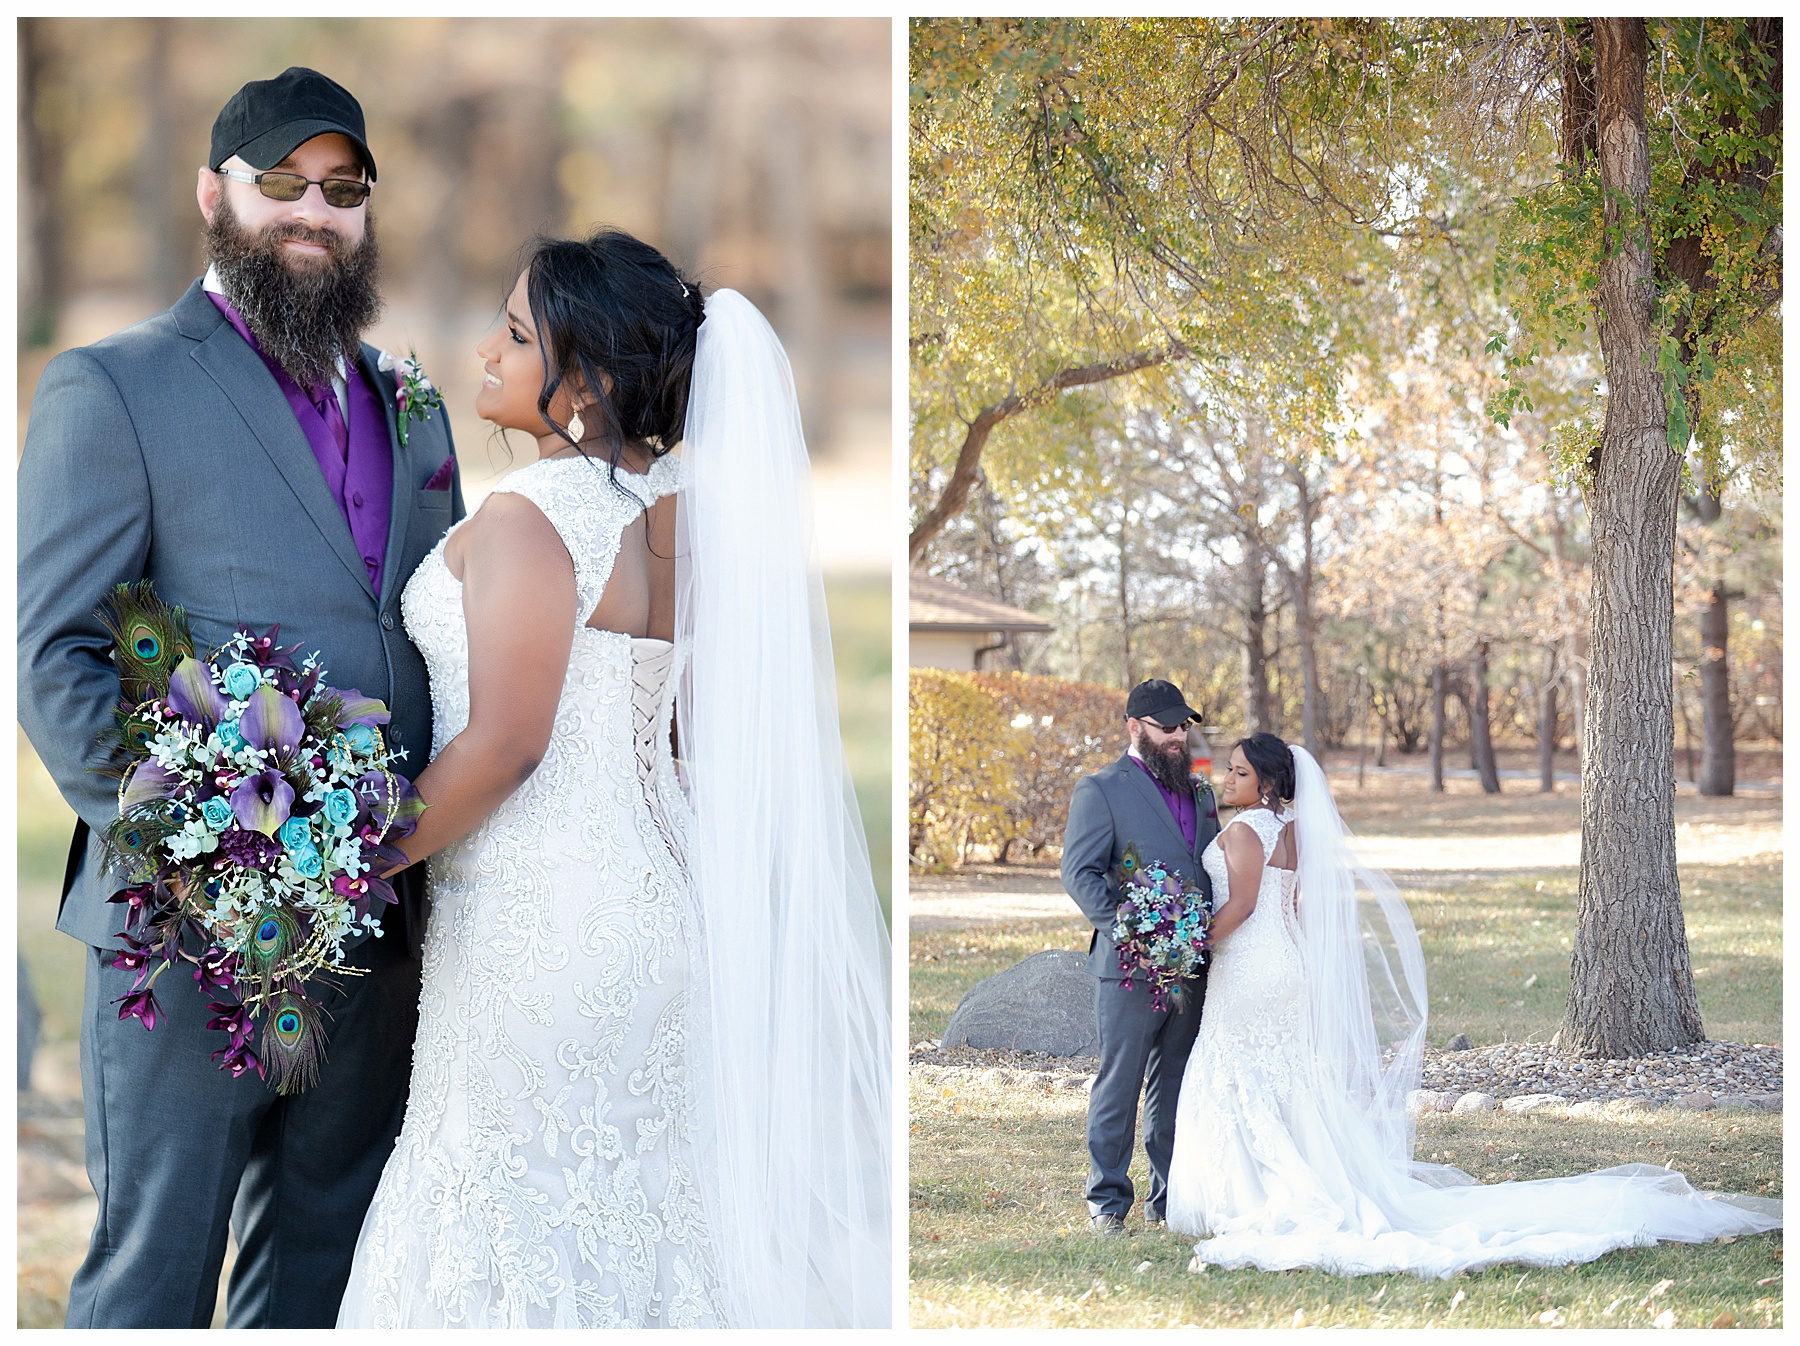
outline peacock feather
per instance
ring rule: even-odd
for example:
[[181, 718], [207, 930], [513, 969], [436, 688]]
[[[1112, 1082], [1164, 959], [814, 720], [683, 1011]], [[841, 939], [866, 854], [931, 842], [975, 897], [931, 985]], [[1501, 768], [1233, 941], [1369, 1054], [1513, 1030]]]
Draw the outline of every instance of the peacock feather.
[[269, 994], [276, 967], [285, 956], [299, 947], [301, 933], [295, 916], [289, 910], [270, 905], [259, 914], [252, 925], [243, 955], [246, 982], [260, 984], [264, 998]]
[[1129, 842], [1121, 857], [1117, 871], [1117, 875], [1120, 886], [1123, 887], [1138, 879], [1143, 867], [1141, 855], [1135, 842]]
[[157, 845], [182, 827], [171, 815], [164, 804], [134, 810], [110, 823], [104, 835], [106, 868], [123, 877], [127, 884], [151, 883], [158, 870]]
[[181, 658], [194, 655], [193, 642], [184, 608], [167, 606], [155, 593], [153, 582], [144, 580], [119, 584], [95, 609], [95, 615], [114, 640], [113, 657], [126, 699], [136, 704], [165, 693], [170, 675]]
[[286, 1095], [301, 1092], [316, 1083], [324, 1049], [323, 1010], [301, 993], [283, 991], [268, 1008], [264, 1034], [264, 1060], [271, 1072], [277, 1092]]

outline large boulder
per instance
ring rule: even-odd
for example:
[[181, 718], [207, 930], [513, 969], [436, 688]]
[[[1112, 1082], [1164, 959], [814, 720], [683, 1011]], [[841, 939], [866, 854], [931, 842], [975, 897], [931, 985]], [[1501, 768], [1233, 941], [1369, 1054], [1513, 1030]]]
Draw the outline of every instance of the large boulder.
[[1061, 1056], [1099, 1056], [1099, 1046], [1095, 1005], [1097, 979], [1085, 971], [1086, 954], [1065, 950], [1047, 950], [976, 984], [965, 994], [950, 1019], [942, 1040], [942, 1047], [998, 1048]]

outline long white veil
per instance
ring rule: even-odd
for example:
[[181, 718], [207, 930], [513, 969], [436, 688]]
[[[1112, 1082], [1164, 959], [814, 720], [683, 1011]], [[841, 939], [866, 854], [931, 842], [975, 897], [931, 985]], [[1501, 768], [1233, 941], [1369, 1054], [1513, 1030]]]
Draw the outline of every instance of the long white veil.
[[728, 1320], [733, 1327], [887, 1326], [892, 1312], [889, 944], [842, 755], [824, 592], [812, 544], [808, 461], [787, 357], [764, 316], [741, 294], [725, 288], [708, 297], [699, 333], [684, 440], [686, 486], [678, 508], [677, 631], [687, 658], [677, 694], [677, 729], [694, 815], [688, 865], [706, 929], [712, 1038], [700, 1099], [713, 1180], [706, 1183]]
[[1344, 1128], [1343, 1134], [1368, 1137], [1376, 1147], [1380, 1162], [1396, 1173], [1405, 1173], [1411, 1161], [1412, 1138], [1407, 1099], [1420, 1078], [1428, 1005], [1423, 954], [1409, 911], [1389, 877], [1357, 860], [1319, 764], [1303, 746], [1290, 746], [1295, 770], [1294, 816], [1298, 846], [1297, 881], [1301, 899], [1301, 947], [1307, 985], [1313, 1066], [1320, 1096], [1351, 1108], [1365, 1126]]

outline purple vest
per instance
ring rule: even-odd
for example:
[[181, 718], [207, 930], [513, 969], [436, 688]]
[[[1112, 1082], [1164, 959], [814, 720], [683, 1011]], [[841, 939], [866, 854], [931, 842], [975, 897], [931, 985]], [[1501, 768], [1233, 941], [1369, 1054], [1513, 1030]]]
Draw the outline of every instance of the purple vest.
[[347, 401], [348, 458], [341, 457], [334, 435], [312, 400], [278, 364], [264, 355], [241, 315], [222, 295], [208, 290], [207, 296], [264, 362], [286, 398], [314, 454], [333, 497], [345, 517], [375, 592], [379, 598], [391, 515], [393, 484], [393, 450], [384, 405], [353, 362], [347, 366]]
[[1128, 754], [1132, 760], [1158, 790], [1176, 822], [1190, 853], [1193, 849], [1197, 838], [1197, 807], [1191, 790], [1184, 795], [1171, 791], [1158, 780], [1144, 761], [1135, 755]]

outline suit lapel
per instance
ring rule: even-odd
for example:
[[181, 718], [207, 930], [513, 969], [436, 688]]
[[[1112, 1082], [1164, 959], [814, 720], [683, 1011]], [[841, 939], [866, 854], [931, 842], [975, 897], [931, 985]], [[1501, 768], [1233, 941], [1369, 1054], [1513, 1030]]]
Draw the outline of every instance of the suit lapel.
[[1119, 770], [1127, 778], [1127, 788], [1135, 791], [1143, 804], [1167, 830], [1167, 836], [1173, 840], [1177, 854], [1192, 854], [1187, 842], [1161, 793], [1143, 768], [1127, 752], [1119, 761]]
[[[335, 554], [372, 598], [373, 590], [345, 518], [331, 494], [315, 456], [284, 395], [260, 357], [242, 340], [229, 323], [213, 309], [218, 325], [194, 349], [193, 358], [203, 367], [239, 411], [251, 434], [279, 472]], [[210, 299], [201, 301], [212, 308]]]
[[403, 451], [399, 439], [396, 401], [386, 381], [377, 369], [375, 348], [363, 342], [359, 350], [357, 366], [382, 407], [387, 427], [392, 465], [392, 486], [390, 498], [390, 526], [382, 571], [383, 591], [379, 601], [384, 611], [397, 584], [404, 582], [400, 576], [403, 566], [402, 552], [409, 528], [416, 494], [409, 475], [405, 470]]

